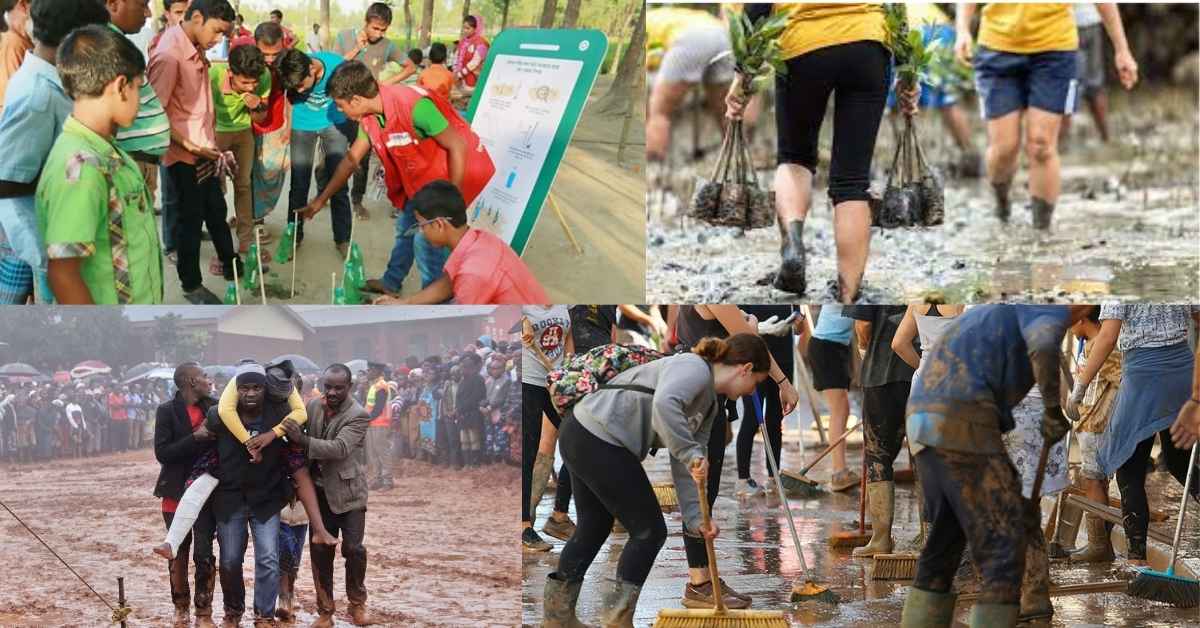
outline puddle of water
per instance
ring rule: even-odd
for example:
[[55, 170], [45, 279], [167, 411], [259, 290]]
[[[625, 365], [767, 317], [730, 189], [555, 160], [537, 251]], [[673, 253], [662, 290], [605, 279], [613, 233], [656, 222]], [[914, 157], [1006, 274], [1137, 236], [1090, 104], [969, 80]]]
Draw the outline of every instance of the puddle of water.
[[[1005, 226], [993, 218], [990, 186], [980, 181], [949, 180], [946, 191], [946, 225], [933, 229], [873, 230], [864, 296], [877, 302], [902, 302], [937, 290], [953, 301], [1085, 301], [1097, 299], [1172, 301], [1200, 299], [1200, 206], [1198, 120], [1195, 90], [1140, 89], [1127, 99], [1115, 99], [1111, 119], [1114, 140], [1105, 146], [1090, 136], [1090, 122], [1077, 121], [1072, 149], [1062, 157], [1063, 190], [1050, 234], [1036, 232], [1030, 225], [1024, 166], [1013, 186], [1013, 221]], [[694, 174], [707, 173], [714, 154], [701, 163], [690, 162], [691, 116], [677, 119], [672, 166], [648, 192], [647, 295], [658, 302], [792, 302], [798, 297], [758, 283], [778, 266], [779, 235], [773, 227], [745, 233], [708, 226], [677, 217], [689, 199]], [[825, 284], [836, 276], [831, 210], [825, 189], [831, 130], [826, 128], [821, 141], [821, 160], [812, 209], [805, 224], [809, 287], [804, 300], [826, 300]], [[923, 122], [933, 163], [950, 161], [954, 153], [935, 120]], [[882, 187], [893, 140], [886, 124], [881, 129], [874, 162], [876, 188]], [[773, 154], [773, 128], [768, 124], [756, 137], [758, 152]], [[977, 145], [984, 142], [982, 123], [970, 115]], [[761, 181], [771, 182], [771, 170], [762, 170]], [[708, 121], [704, 137], [716, 133]]]

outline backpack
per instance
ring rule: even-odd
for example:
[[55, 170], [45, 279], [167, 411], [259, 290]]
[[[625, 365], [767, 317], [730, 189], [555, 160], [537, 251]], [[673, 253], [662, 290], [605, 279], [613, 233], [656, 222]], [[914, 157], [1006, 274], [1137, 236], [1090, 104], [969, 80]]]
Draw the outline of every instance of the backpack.
[[552, 403], [561, 415], [586, 395], [602, 389], [622, 389], [654, 394], [654, 389], [637, 385], [620, 385], [607, 383], [624, 371], [667, 356], [663, 353], [637, 345], [608, 344], [599, 346], [565, 360], [560, 368], [550, 372], [547, 377], [547, 387]]

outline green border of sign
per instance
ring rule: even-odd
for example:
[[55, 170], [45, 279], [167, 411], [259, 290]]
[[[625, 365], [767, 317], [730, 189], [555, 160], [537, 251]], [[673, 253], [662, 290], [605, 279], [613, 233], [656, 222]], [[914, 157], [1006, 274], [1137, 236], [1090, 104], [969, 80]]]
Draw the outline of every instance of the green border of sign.
[[[523, 253], [537, 221], [597, 77], [608, 46], [607, 36], [602, 31], [591, 29], [508, 29], [500, 33], [493, 41], [475, 91], [476, 96], [484, 93], [495, 57], [502, 54], [526, 57], [577, 60], [583, 63], [578, 80], [571, 94], [539, 175], [510, 244], [519, 255]], [[471, 100], [467, 114], [467, 121], [473, 120], [480, 98], [476, 97]], [[558, 50], [522, 49], [526, 44], [558, 46]], [[582, 42], [587, 42], [586, 51], [579, 50]]]

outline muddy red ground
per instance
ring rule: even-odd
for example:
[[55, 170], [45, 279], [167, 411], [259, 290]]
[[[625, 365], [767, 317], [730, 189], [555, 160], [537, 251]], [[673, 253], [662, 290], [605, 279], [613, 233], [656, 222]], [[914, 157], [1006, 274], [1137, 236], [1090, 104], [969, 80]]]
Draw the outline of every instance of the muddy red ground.
[[[501, 465], [460, 472], [408, 461], [396, 467], [396, 490], [370, 495], [367, 528], [369, 609], [380, 626], [454, 626], [513, 625], [519, 623], [520, 555], [508, 523], [517, 518], [518, 470]], [[151, 494], [159, 468], [149, 449], [126, 454], [24, 466], [0, 465], [0, 499], [19, 515], [104, 596], [116, 604], [117, 576], [124, 576], [131, 614], [129, 626], [169, 626], [172, 612], [165, 561], [150, 552], [152, 545], [161, 541], [164, 532], [159, 503]], [[111, 612], [5, 511], [0, 510], [0, 626], [105, 626]], [[315, 600], [307, 548], [297, 585], [301, 627], [315, 620]], [[335, 564], [336, 625], [348, 626], [341, 555]], [[252, 545], [245, 564], [248, 604], [252, 588]], [[214, 606], [219, 621], [222, 595], [218, 586]]]

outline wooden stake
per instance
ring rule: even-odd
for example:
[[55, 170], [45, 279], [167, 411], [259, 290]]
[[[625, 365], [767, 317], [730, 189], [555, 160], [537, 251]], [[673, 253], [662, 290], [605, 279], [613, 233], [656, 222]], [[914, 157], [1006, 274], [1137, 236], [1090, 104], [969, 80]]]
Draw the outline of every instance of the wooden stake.
[[262, 301], [262, 305], [267, 305], [267, 302], [265, 292], [265, 275], [263, 271], [261, 257], [262, 248], [261, 247], [260, 233], [258, 229], [255, 229], [255, 237], [257, 248], [256, 254], [260, 257], [256, 262], [258, 267], [260, 288], [261, 297]]
[[300, 215], [295, 215], [296, 221], [293, 228], [293, 246], [291, 263], [292, 263], [291, 283], [290, 294], [290, 299], [294, 299], [295, 295], [295, 290], [296, 268], [298, 261], [297, 257], [298, 249], [299, 219], [300, 221], [301, 219]]
[[[118, 585], [118, 599], [119, 609], [124, 609], [126, 604], [124, 582], [124, 577], [117, 577]], [[123, 618], [120, 623], [123, 628], [127, 628], [127, 622]]]
[[576, 239], [567, 222], [564, 215], [559, 207], [553, 194], [548, 194], [549, 203], [559, 222], [564, 232], [578, 255], [583, 255], [583, 251]]
[[233, 264], [233, 271], [235, 287], [235, 302], [237, 305], [241, 305], [240, 290], [239, 280], [237, 267], [236, 260]]
[[331, 305], [336, 301], [336, 271], [331, 274]]

